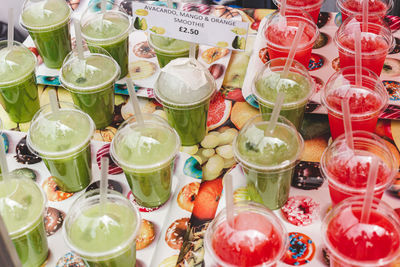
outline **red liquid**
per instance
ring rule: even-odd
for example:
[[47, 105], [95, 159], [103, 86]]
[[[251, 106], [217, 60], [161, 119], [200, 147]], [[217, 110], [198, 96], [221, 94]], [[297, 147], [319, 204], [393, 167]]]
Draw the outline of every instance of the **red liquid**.
[[[388, 53], [389, 45], [384, 38], [380, 36], [373, 33], [363, 33], [362, 36], [361, 46], [362, 52], [367, 53], [374, 53], [371, 55], [362, 55], [362, 66], [367, 68], [374, 72], [379, 76], [381, 73], [387, 53]], [[339, 47], [340, 67], [343, 68], [349, 66], [355, 66], [355, 43], [354, 36], [344, 34], [339, 37], [339, 43], [344, 47], [353, 52], [346, 51], [340, 48]]]
[[331, 260], [331, 266], [339, 266], [343, 267], [352, 266], [362, 266], [362, 261], [376, 261], [394, 254], [399, 249], [400, 243], [400, 234], [393, 223], [375, 210], [371, 211], [369, 224], [360, 224], [361, 210], [346, 208], [331, 220], [328, 226], [327, 233], [327, 238], [336, 251], [350, 258], [361, 262], [355, 265], [348, 265], [340, 261], [340, 258], [334, 257]]
[[[358, 130], [362, 130], [370, 132], [374, 132], [380, 112], [380, 109], [382, 105], [382, 100], [378, 94], [364, 89], [358, 89], [353, 87], [350, 96], [350, 113], [353, 115], [361, 115], [370, 113], [371, 115], [355, 119], [353, 117], [351, 122], [353, 131]], [[335, 110], [335, 112], [339, 112], [340, 114], [335, 114], [331, 111], [328, 112], [328, 116], [330, 125], [331, 133], [333, 139], [344, 133], [343, 117], [342, 113], [341, 102], [346, 95], [347, 90], [342, 87], [330, 91], [326, 98], [328, 106]]]
[[[318, 21], [318, 18], [323, 1], [319, 0], [287, 0], [287, 5], [292, 6], [293, 7], [288, 7], [285, 13], [287, 15], [294, 15], [303, 16], [303, 14], [299, 8], [301, 7], [302, 8], [309, 13], [315, 23], [319, 22]], [[297, 8], [292, 8], [295, 7]]]
[[[341, 10], [342, 16], [342, 22], [346, 20], [347, 18], [355, 13], [362, 13], [362, 2], [359, 0], [348, 0], [343, 3], [343, 9]], [[376, 0], [369, 0], [369, 9], [368, 7], [369, 12], [370, 12], [383, 18], [385, 15], [388, 9], [387, 5], [383, 2]]]
[[279, 254], [283, 246], [282, 239], [279, 232], [272, 225], [265, 216], [255, 213], [247, 212], [243, 212], [235, 217], [234, 221], [235, 229], [230, 228], [226, 221], [220, 224], [214, 234], [212, 240], [212, 246], [214, 251], [221, 259], [230, 264], [237, 266], [252, 266], [276, 260], [277, 255]]
[[[370, 155], [367, 151], [362, 156], [358, 150], [357, 155], [344, 154], [333, 157], [327, 166], [328, 174], [330, 178], [329, 180], [333, 180], [337, 183], [351, 187], [352, 190], [359, 189], [361, 190], [355, 192], [345, 188], [339, 187], [330, 181], [329, 184], [329, 190], [333, 205], [334, 205], [349, 197], [364, 194], [366, 189], [370, 166]], [[375, 197], [381, 199], [384, 191], [386, 188], [385, 184], [389, 183], [390, 175], [390, 171], [387, 165], [380, 159], [375, 191], [374, 194]], [[362, 188], [365, 191], [361, 191]]]
[[[283, 30], [279, 29], [278, 25], [273, 25], [267, 28], [265, 35], [268, 41], [267, 43], [268, 51], [271, 60], [280, 57], [287, 58], [295, 36], [297, 31], [297, 26], [298, 22], [289, 21], [287, 27]], [[314, 43], [310, 41], [314, 38], [316, 33], [310, 26], [306, 26], [303, 34], [299, 42], [298, 48], [294, 57], [294, 59], [298, 61], [302, 64], [307, 68], [308, 68], [312, 47]]]

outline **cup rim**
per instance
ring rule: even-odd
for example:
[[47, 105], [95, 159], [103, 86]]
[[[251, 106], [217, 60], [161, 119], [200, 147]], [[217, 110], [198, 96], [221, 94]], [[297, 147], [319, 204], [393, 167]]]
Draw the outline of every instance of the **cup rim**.
[[152, 40], [152, 36], [155, 36], [165, 38], [176, 39], [155, 34], [149, 34], [148, 41], [149, 45], [154, 49], [152, 50], [157, 50], [164, 54], [169, 56], [171, 53], [171, 52], [175, 54], [173, 55], [184, 55], [188, 53], [190, 49], [190, 44], [189, 42], [177, 39], [176, 40], [182, 41], [188, 43], [189, 45], [187, 49], [184, 49], [176, 51], [170, 51], [160, 48], [155, 45], [154, 44]]
[[[303, 8], [305, 10], [314, 9], [315, 7], [322, 6], [322, 4], [326, 1], [324, 0], [319, 0], [319, 1], [313, 4], [309, 5], [303, 5], [299, 6], [287, 4], [287, 8], [290, 9], [296, 9]], [[281, 0], [273, 0], [273, 1], [276, 6], [279, 6], [281, 2]]]
[[[305, 67], [301, 63], [294, 59], [290, 69], [295, 69], [299, 68], [300, 74], [302, 76], [307, 80], [310, 86], [310, 89], [307, 95], [303, 98], [297, 101], [291, 102], [283, 103], [282, 108], [285, 109], [292, 109], [297, 108], [300, 106], [306, 105], [308, 101], [314, 93], [315, 89], [315, 84], [312, 78], [309, 74]], [[271, 72], [280, 73], [283, 71], [284, 66], [270, 66], [273, 62], [278, 61], [286, 61], [286, 58], [275, 58], [265, 63], [262, 67], [257, 70], [256, 74], [253, 79], [252, 86], [252, 92], [255, 97], [256, 101], [261, 104], [273, 107], [275, 103], [274, 101], [270, 101], [261, 96], [257, 89], [255, 85], [256, 81], [261, 78], [259, 76], [268, 68], [271, 68]], [[276, 69], [282, 69], [282, 71], [278, 70], [279, 71], [273, 71], [274, 67]]]
[[[383, 191], [390, 185], [397, 172], [398, 167], [396, 163], [396, 158], [387, 146], [380, 137], [373, 133], [365, 131], [358, 130], [353, 132], [354, 142], [359, 141], [357, 142], [366, 143], [381, 148], [390, 159], [394, 166], [394, 168], [391, 168], [390, 173], [388, 177], [379, 187], [375, 187], [374, 191], [375, 193]], [[321, 174], [327, 179], [328, 183], [336, 188], [340, 191], [350, 194], [365, 194], [367, 188], [358, 188], [343, 184], [338, 181], [334, 178], [332, 176], [328, 170], [326, 157], [329, 152], [334, 146], [345, 142], [345, 134], [341, 134], [325, 149], [321, 157], [320, 166]]]
[[[396, 252], [390, 258], [390, 255], [384, 258], [379, 260], [379, 264], [375, 261], [361, 261], [352, 259], [340, 252], [336, 250], [329, 240], [326, 235], [329, 224], [335, 212], [342, 208], [353, 208], [353, 204], [358, 207], [363, 205], [364, 196], [355, 196], [346, 199], [341, 202], [335, 206], [328, 213], [323, 219], [321, 228], [322, 236], [323, 243], [327, 246], [328, 250], [336, 257], [343, 261], [352, 266], [361, 266], [370, 267], [385, 266], [393, 261], [397, 256], [400, 252], [400, 244]], [[398, 230], [400, 236], [400, 218], [389, 205], [385, 202], [381, 200], [374, 197], [373, 202], [371, 208], [377, 209], [384, 210], [386, 216], [383, 216], [390, 221], [394, 227]]]
[[70, 20], [73, 12], [70, 6], [67, 3], [66, 6], [68, 7], [69, 13], [67, 17], [63, 20], [55, 24], [50, 25], [43, 27], [35, 26], [37, 27], [31, 27], [27, 25], [23, 22], [22, 14], [25, 8], [25, 4], [32, 0], [25, 0], [22, 6], [23, 6], [23, 9], [20, 15], [20, 19], [19, 20], [21, 27], [27, 30], [28, 31], [35, 31], [48, 32], [54, 30], [58, 28], [66, 23], [68, 23]]
[[27, 146], [32, 153], [42, 158], [50, 160], [54, 160], [66, 158], [64, 155], [71, 157], [76, 155], [85, 149], [90, 145], [90, 141], [96, 129], [95, 123], [91, 117], [86, 113], [81, 110], [75, 105], [69, 102], [59, 101], [59, 105], [60, 104], [64, 105], [58, 111], [70, 111], [77, 112], [84, 116], [88, 119], [88, 123], [90, 124], [90, 129], [87, 138], [85, 139], [77, 146], [61, 152], [47, 152], [40, 149], [32, 142], [31, 137], [31, 131], [32, 129], [40, 118], [40, 116], [46, 116], [41, 114], [50, 107], [50, 104], [46, 104], [39, 109], [31, 120], [31, 124], [28, 130], [26, 141]]
[[[110, 147], [110, 155], [114, 162], [118, 165], [123, 169], [130, 170], [134, 170], [141, 171], [150, 169], [154, 171], [164, 167], [173, 160], [178, 155], [181, 144], [181, 141], [179, 136], [175, 129], [170, 126], [163, 118], [155, 114], [142, 114], [144, 118], [144, 125], [157, 125], [166, 128], [165, 130], [169, 130], [175, 137], [176, 143], [174, 151], [171, 155], [162, 161], [146, 165], [140, 165], [130, 164], [121, 159], [116, 151], [116, 145], [117, 139], [121, 134], [121, 132], [126, 131], [126, 127], [132, 128], [137, 127], [141, 127], [136, 120], [136, 116], [132, 115], [121, 124], [111, 142]], [[145, 117], [148, 117], [147, 121]]]
[[[47, 202], [47, 197], [43, 190], [42, 190], [38, 184], [31, 180], [27, 178], [21, 177], [16, 177], [12, 175], [9, 180], [17, 180], [33, 185], [39, 191], [42, 198], [42, 207], [41, 212], [39, 212], [35, 219], [30, 222], [20, 229], [9, 233], [11, 239], [19, 238], [25, 234], [27, 230], [29, 230], [42, 222], [40, 218], [40, 217], [44, 216], [44, 212], [46, 211], [47, 207], [46, 208]], [[4, 183], [3, 179], [0, 183]]]
[[[282, 244], [281, 251], [277, 253], [276, 258], [267, 265], [264, 263], [253, 267], [272, 266], [281, 259], [285, 252], [289, 244], [288, 234], [284, 226], [278, 217], [271, 210], [264, 206], [258, 203], [250, 201], [242, 201], [244, 200], [234, 203], [234, 209], [235, 215], [242, 212], [251, 211], [255, 213], [264, 215], [268, 220], [276, 229], [283, 234], [279, 236], [282, 238]], [[207, 251], [211, 256], [213, 261], [218, 262], [222, 262], [223, 266], [230, 267], [235, 267], [235, 266], [225, 262], [215, 253], [212, 247], [212, 230], [213, 226], [218, 226], [222, 223], [226, 221], [226, 207], [224, 207], [216, 216], [210, 223], [205, 233], [204, 238], [204, 246]]]
[[[8, 86], [16, 83], [21, 81], [22, 82], [34, 72], [35, 73], [37, 65], [37, 59], [36, 57], [31, 50], [30, 50], [23, 44], [17, 41], [13, 41], [13, 46], [21, 47], [27, 51], [29, 51], [34, 61], [34, 63], [32, 69], [26, 74], [19, 78], [11, 81], [4, 82], [0, 82], [0, 87], [3, 86]], [[7, 40], [2, 40], [4, 41], [0, 41], [0, 47], [4, 44], [5, 44], [3, 48], [1, 48], [1, 50], [6, 49], [8, 49], [6, 43], [7, 45]]]
[[[378, 87], [378, 90], [372, 90], [376, 92], [383, 100], [379, 108], [375, 110], [371, 111], [367, 113], [357, 114], [350, 114], [352, 120], [362, 120], [366, 117], [370, 117], [376, 114], [378, 115], [384, 110], [385, 110], [388, 105], [389, 99], [388, 93], [380, 79], [374, 72], [362, 66], [362, 73], [363, 79], [371, 81], [373, 78], [375, 87]], [[341, 118], [343, 117], [343, 112], [337, 110], [330, 106], [326, 99], [328, 95], [327, 93], [328, 91], [327, 86], [334, 80], [340, 77], [349, 76], [355, 76], [355, 72], [356, 66], [349, 66], [344, 68], [343, 68], [333, 74], [328, 80], [325, 84], [324, 88], [322, 89], [320, 94], [321, 104], [328, 110], [328, 114], [330, 114], [333, 116]], [[353, 70], [348, 73], [343, 76], [343, 73], [350, 70]], [[355, 85], [348, 84], [350, 87]], [[369, 87], [368, 90], [372, 91]], [[385, 95], [385, 97], [382, 96]]]
[[279, 115], [277, 125], [281, 125], [289, 131], [291, 131], [296, 139], [299, 146], [296, 153], [290, 161], [288, 160], [285, 161], [276, 166], [260, 166], [260, 164], [256, 164], [252, 163], [245, 159], [243, 157], [239, 151], [237, 143], [241, 131], [245, 130], [257, 120], [261, 118], [261, 122], [270, 122], [268, 121], [264, 121], [262, 118], [263, 115], [271, 115], [271, 113], [265, 113], [263, 114], [259, 114], [254, 116], [246, 122], [234, 139], [232, 145], [235, 160], [242, 166], [246, 168], [250, 168], [260, 172], [264, 172], [267, 171], [273, 173], [277, 173], [285, 171], [290, 168], [293, 168], [300, 160], [304, 147], [304, 139], [293, 124], [283, 116]]
[[139, 210], [135, 207], [131, 201], [118, 192], [113, 190], [107, 189], [107, 197], [112, 196], [116, 201], [116, 202], [124, 205], [132, 210], [135, 215], [136, 219], [136, 227], [132, 233], [131, 237], [124, 241], [123, 243], [109, 251], [103, 252], [92, 252], [90, 256], [84, 251], [73, 244], [68, 235], [66, 227], [67, 224], [71, 223], [73, 212], [81, 211], [77, 208], [80, 207], [84, 204], [86, 204], [90, 207], [101, 204], [97, 203], [93, 204], [85, 202], [94, 201], [100, 201], [100, 189], [96, 189], [84, 193], [75, 200], [72, 204], [69, 213], [67, 214], [62, 227], [63, 231], [64, 240], [67, 244], [67, 246], [80, 255], [84, 257], [95, 258], [106, 258], [102, 260], [106, 260], [113, 257], [118, 252], [124, 251], [132, 242], [134, 242], [138, 234], [141, 224], [141, 216]]
[[[107, 38], [95, 38], [91, 37], [84, 33], [83, 29], [86, 24], [92, 19], [101, 13], [101, 10], [92, 12], [88, 14], [87, 13], [95, 7], [98, 3], [94, 1], [91, 5], [89, 5], [83, 13], [80, 20], [80, 24], [82, 29], [82, 35], [87, 42], [90, 43], [92, 42], [98, 45], [109, 44], [113, 44], [118, 42], [126, 37], [128, 37], [132, 29], [132, 20], [128, 14], [112, 2], [108, 0], [106, 2], [112, 5], [113, 7], [116, 6], [119, 8], [117, 9], [106, 10], [105, 14], [112, 14], [110, 13], [118, 14], [123, 17], [128, 21], [128, 26], [123, 32], [118, 35]], [[87, 16], [86, 21], [82, 19]]]
[[[113, 76], [107, 81], [97, 85], [89, 86], [77, 86], [72, 84], [64, 79], [63, 72], [64, 68], [68, 65], [74, 62], [72, 61], [80, 60], [72, 56], [75, 51], [71, 51], [67, 56], [62, 66], [59, 71], [59, 77], [61, 85], [67, 90], [74, 93], [83, 94], [90, 94], [94, 92], [104, 91], [110, 88], [103, 88], [110, 84], [114, 84], [119, 78], [121, 71], [119, 64], [110, 56], [99, 53], [91, 53], [87, 55], [84, 55], [84, 59], [87, 59], [91, 57], [102, 57], [108, 60], [111, 60], [116, 68]], [[100, 88], [102, 90], [97, 90]]]
[[[311, 49], [313, 45], [317, 39], [320, 33], [318, 26], [315, 24], [310, 15], [310, 18], [293, 14], [290, 14], [285, 16], [286, 19], [291, 19], [295, 22], [303, 22], [307, 23], [309, 27], [315, 29], [313, 38], [309, 41], [303, 45], [299, 45], [297, 51], [301, 51]], [[264, 37], [267, 43], [267, 46], [270, 46], [277, 49], [286, 50], [290, 50], [291, 46], [286, 46], [280, 45], [270, 41], [269, 40], [265, 33], [268, 29], [270, 27], [269, 22], [271, 22], [276, 16], [280, 16], [279, 10], [277, 10], [269, 16], [262, 30]]]

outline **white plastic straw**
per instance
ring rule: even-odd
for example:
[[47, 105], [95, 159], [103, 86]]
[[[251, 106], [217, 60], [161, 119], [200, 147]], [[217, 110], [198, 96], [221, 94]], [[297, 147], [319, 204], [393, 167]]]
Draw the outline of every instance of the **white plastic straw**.
[[282, 76], [285, 77], [288, 75], [289, 71], [290, 68], [293, 62], [295, 54], [299, 45], [300, 39], [303, 34], [305, 27], [305, 23], [300, 23], [296, 32], [296, 34], [293, 41], [292, 46], [289, 52], [283, 72]]
[[[107, 156], [103, 156], [101, 159], [101, 166], [100, 193], [100, 205], [102, 206], [106, 203], [107, 199], [108, 178], [109, 159]], [[103, 209], [104, 208], [100, 209], [103, 210]]]
[[8, 11], [8, 32], [7, 47], [10, 48], [13, 46], [14, 36], [14, 10], [13, 8], [9, 8]]
[[231, 174], [227, 174], [224, 178], [225, 190], [226, 211], [226, 214], [228, 225], [233, 228], [234, 228], [234, 208], [233, 189], [233, 182], [232, 180], [233, 178]]
[[78, 57], [80, 60], [84, 60], [84, 56], [82, 40], [81, 30], [80, 23], [78, 20], [74, 20], [75, 35], [76, 41], [76, 45], [78, 53]]
[[57, 97], [56, 92], [54, 89], [50, 89], [52, 90], [49, 90], [48, 94], [49, 96], [50, 104], [52, 112], [57, 112], [59, 109]]
[[268, 136], [274, 132], [279, 116], [284, 100], [285, 96], [285, 94], [283, 91], [279, 91], [277, 96], [276, 100], [272, 113], [269, 123], [265, 131], [265, 135]]
[[365, 196], [363, 203], [361, 218], [360, 222], [363, 223], [368, 224], [370, 216], [370, 213], [374, 196], [374, 191], [378, 173], [379, 166], [378, 165], [378, 160], [374, 158], [376, 157], [371, 157], [371, 161], [370, 168], [368, 176], [367, 185]]
[[195, 59], [196, 57], [196, 49], [197, 45], [194, 43], [190, 43], [189, 56], [191, 58]]
[[140, 108], [139, 99], [138, 101], [137, 95], [135, 91], [133, 83], [131, 79], [132, 78], [128, 78], [127, 77], [126, 82], [128, 89], [129, 94], [133, 108], [137, 122], [142, 125], [144, 124], [143, 117]]

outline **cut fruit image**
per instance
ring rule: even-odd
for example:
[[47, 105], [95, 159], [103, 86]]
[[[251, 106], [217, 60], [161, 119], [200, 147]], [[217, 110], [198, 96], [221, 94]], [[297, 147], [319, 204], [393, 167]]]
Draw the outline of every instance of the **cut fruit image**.
[[214, 48], [210, 48], [204, 51], [201, 56], [204, 61], [208, 64], [210, 64], [224, 57], [229, 54], [229, 49], [224, 48], [212, 47]]
[[192, 212], [195, 200], [200, 187], [200, 183], [198, 182], [193, 182], [184, 186], [180, 191], [177, 197], [177, 202], [180, 208], [181, 208], [189, 212]]
[[222, 182], [222, 178], [218, 178], [211, 181], [204, 181], [202, 182], [194, 204], [192, 215], [196, 217], [197, 219], [202, 220], [210, 220], [214, 218], [218, 205], [221, 195], [223, 187]]
[[156, 72], [157, 66], [152, 62], [144, 60], [137, 60], [139, 61], [134, 61], [129, 63], [129, 73], [130, 77], [134, 80], [145, 79], [150, 77]]
[[207, 122], [208, 129], [209, 131], [214, 129], [224, 124], [228, 119], [230, 115], [232, 106], [232, 102], [228, 100], [224, 99], [224, 98], [220, 92], [218, 92], [211, 101], [210, 103]]
[[147, 16], [148, 15], [148, 11], [143, 9], [137, 9], [135, 12], [136, 15], [143, 16]]

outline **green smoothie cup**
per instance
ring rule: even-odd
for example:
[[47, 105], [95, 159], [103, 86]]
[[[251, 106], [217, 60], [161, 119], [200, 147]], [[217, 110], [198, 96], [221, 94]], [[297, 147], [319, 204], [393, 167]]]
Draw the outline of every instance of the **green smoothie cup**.
[[65, 192], [74, 192], [81, 191], [89, 185], [91, 178], [91, 159], [90, 140], [94, 134], [95, 124], [88, 114], [84, 113], [71, 103], [59, 102], [61, 107], [58, 111], [53, 112], [49, 105], [43, 106], [34, 117], [28, 131], [27, 140], [27, 145], [31, 151], [41, 157], [60, 189]]
[[260, 113], [265, 114], [272, 113], [273, 108], [274, 108], [278, 92], [283, 91], [285, 96], [280, 115], [286, 118], [293, 123], [298, 130], [301, 128], [302, 123], [307, 102], [312, 95], [315, 87], [313, 80], [304, 66], [294, 59], [287, 75], [283, 78], [283, 72], [287, 58], [277, 58], [267, 62], [257, 74], [254, 79], [252, 89], [252, 91], [259, 105]]
[[89, 191], [82, 195], [74, 202], [67, 215], [63, 227], [64, 239], [68, 246], [77, 254], [91, 267], [112, 267], [135, 266], [136, 260], [136, 239], [141, 223], [140, 213], [138, 211], [130, 201], [116, 191], [108, 190], [106, 203], [101, 203], [100, 198], [99, 189]]
[[119, 65], [121, 70], [120, 77], [121, 78], [125, 77], [128, 73], [128, 46], [129, 35], [133, 28], [131, 19], [119, 6], [107, 1], [107, 6], [112, 9], [107, 9], [104, 13], [94, 6], [99, 3], [91, 4], [82, 15], [81, 20], [82, 35], [88, 43], [88, 47], [92, 52], [99, 53], [95, 46], [101, 47], [107, 51], [115, 60]]
[[161, 36], [153, 34], [150, 34], [149, 40], [149, 44], [154, 50], [156, 54], [159, 64], [160, 68], [162, 68], [168, 64], [172, 60], [179, 58], [185, 58], [189, 57], [190, 43], [185, 41], [175, 39]]
[[23, 267], [37, 267], [41, 266], [48, 256], [48, 244], [44, 224], [44, 215], [46, 207], [46, 198], [44, 193], [38, 185], [31, 180], [11, 175], [7, 180], [0, 181], [0, 211], [11, 239], [16, 249], [18, 255]]
[[122, 168], [137, 203], [142, 206], [147, 207], [158, 207], [165, 203], [170, 197], [174, 162], [175, 158], [179, 151], [180, 145], [179, 137], [175, 130], [169, 126], [167, 122], [159, 116], [150, 114], [143, 114], [143, 124], [137, 122], [135, 116], [130, 117], [121, 125], [112, 141], [110, 149], [110, 155], [118, 165]]
[[7, 41], [0, 41], [0, 102], [12, 121], [19, 123], [27, 122], [31, 120], [35, 113], [39, 110], [40, 106], [35, 74], [36, 62], [37, 64], [36, 58], [30, 50], [20, 43], [14, 41], [12, 48], [7, 48]]
[[90, 115], [96, 125], [96, 129], [100, 129], [109, 126], [113, 119], [114, 107], [114, 86], [116, 81], [120, 75], [120, 68], [118, 64], [105, 50], [98, 47], [98, 50], [103, 50], [103, 53], [92, 53], [88, 50], [84, 52], [84, 59], [80, 61], [76, 51], [72, 51], [66, 58], [59, 74], [61, 84], [71, 93], [74, 104], [78, 106], [81, 110]]
[[195, 59], [189, 58], [179, 58], [172, 61], [162, 69], [160, 74], [154, 86], [154, 91], [156, 99], [162, 104], [166, 113], [169, 124], [177, 131], [181, 139], [182, 145], [188, 146], [197, 144], [203, 140], [207, 132], [207, 119], [210, 100], [216, 92], [216, 84], [214, 79], [208, 70], [199, 62]]
[[292, 123], [283, 117], [279, 116], [275, 129], [272, 133], [265, 133], [268, 125], [271, 114], [256, 115], [253, 119], [248, 121], [240, 131], [233, 143], [233, 149], [235, 158], [240, 164], [247, 178], [247, 189], [252, 201], [258, 202], [271, 209], [279, 209], [285, 204], [288, 198], [294, 168], [299, 161], [304, 145], [303, 139]]
[[66, 55], [71, 51], [71, 41], [69, 27], [69, 23], [72, 12], [71, 9], [65, 0], [25, 0], [22, 13], [21, 14], [21, 26], [25, 28], [29, 33], [34, 42], [37, 49], [45, 64], [49, 68], [60, 68]]

